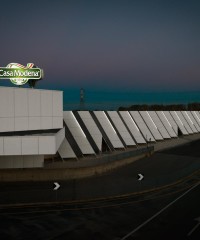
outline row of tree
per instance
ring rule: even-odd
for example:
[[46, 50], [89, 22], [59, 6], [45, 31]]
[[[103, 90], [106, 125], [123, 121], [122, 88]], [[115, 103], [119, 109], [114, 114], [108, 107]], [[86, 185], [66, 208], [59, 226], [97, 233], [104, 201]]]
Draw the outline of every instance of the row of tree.
[[174, 104], [166, 105], [160, 104], [162, 105], [157, 104], [149, 105], [145, 104], [139, 105], [133, 105], [128, 107], [124, 107], [122, 106], [117, 109], [120, 111], [131, 111], [129, 110], [136, 111], [166, 111], [186, 111], [184, 110], [193, 111], [199, 111], [200, 109], [200, 103], [196, 102], [192, 103], [184, 104]]

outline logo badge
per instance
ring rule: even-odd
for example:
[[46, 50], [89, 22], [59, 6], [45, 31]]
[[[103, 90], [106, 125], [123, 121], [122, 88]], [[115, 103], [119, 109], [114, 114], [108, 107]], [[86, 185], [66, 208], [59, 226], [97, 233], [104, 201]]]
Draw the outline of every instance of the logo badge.
[[0, 67], [0, 79], [10, 79], [11, 82], [16, 85], [23, 85], [27, 83], [29, 79], [33, 79], [38, 80], [42, 78], [43, 77], [43, 73], [42, 69], [35, 67], [33, 63], [28, 63], [27, 66], [23, 66], [22, 64], [16, 63], [11, 63], [4, 67]]

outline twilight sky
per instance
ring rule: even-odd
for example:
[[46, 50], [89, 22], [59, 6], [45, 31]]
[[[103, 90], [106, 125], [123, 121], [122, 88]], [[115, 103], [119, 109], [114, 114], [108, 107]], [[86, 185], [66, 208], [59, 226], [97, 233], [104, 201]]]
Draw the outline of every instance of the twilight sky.
[[158, 90], [164, 91], [173, 90], [200, 90], [200, 1], [190, 0], [186, 1], [182, 0], [112, 0], [63, 0], [5, 1], [1, 0], [0, 27], [0, 66], [5, 66], [11, 62], [25, 64], [31, 62], [44, 69], [45, 79], [40, 83], [40, 87], [73, 88], [82, 87], [92, 89], [101, 89], [106, 88], [116, 90], [143, 90], [147, 91]]

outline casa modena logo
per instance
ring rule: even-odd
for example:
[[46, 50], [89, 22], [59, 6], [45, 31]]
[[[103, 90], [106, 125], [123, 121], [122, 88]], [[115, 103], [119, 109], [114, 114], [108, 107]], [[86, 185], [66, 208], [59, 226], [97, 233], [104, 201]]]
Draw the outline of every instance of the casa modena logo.
[[22, 64], [16, 63], [10, 63], [5, 67], [0, 67], [0, 79], [10, 79], [11, 82], [16, 85], [23, 85], [27, 83], [29, 79], [33, 79], [38, 80], [42, 78], [43, 73], [42, 69], [41, 69], [37, 67], [32, 63], [28, 63], [27, 66], [23, 66]]

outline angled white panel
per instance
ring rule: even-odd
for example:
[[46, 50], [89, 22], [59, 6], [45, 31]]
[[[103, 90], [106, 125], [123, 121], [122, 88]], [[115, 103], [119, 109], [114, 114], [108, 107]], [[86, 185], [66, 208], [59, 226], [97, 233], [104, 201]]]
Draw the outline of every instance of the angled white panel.
[[38, 138], [37, 136], [26, 136], [28, 137], [23, 136], [22, 139], [22, 155], [35, 155], [39, 154]]
[[139, 112], [141, 115], [148, 128], [152, 134], [155, 140], [163, 140], [163, 138], [160, 133], [155, 123], [148, 112], [149, 111], [139, 111]]
[[146, 143], [146, 142], [143, 137], [139, 129], [133, 119], [128, 111], [119, 111], [119, 113], [124, 121], [129, 130], [133, 136], [135, 140], [138, 144], [142, 144]]
[[94, 150], [93, 149], [87, 139], [85, 134], [79, 124], [72, 111], [65, 111], [64, 114], [64, 120], [66, 124], [74, 138], [80, 149], [83, 154], [95, 154]]
[[1, 87], [0, 90], [0, 118], [3, 117], [14, 117], [14, 89], [12, 88], [5, 87]]
[[178, 126], [183, 135], [188, 135], [188, 133], [183, 124], [183, 123], [180, 118], [177, 112], [175, 111], [170, 111], [170, 113], [174, 120]]
[[14, 131], [14, 118], [8, 117], [3, 117], [1, 118], [0, 119], [0, 132], [3, 132]]
[[155, 111], [148, 111], [149, 114], [154, 122], [160, 133], [164, 139], [169, 139], [171, 138], [163, 124], [159, 118]]
[[41, 105], [40, 102], [41, 104], [40, 94], [41, 96], [40, 92], [42, 91], [34, 89], [30, 89], [28, 92], [28, 103], [29, 109], [28, 107], [29, 117], [39, 117], [41, 114]]
[[191, 118], [187, 112], [188, 111], [181, 111], [181, 113], [183, 116], [185, 120], [189, 126], [193, 133], [197, 133], [198, 132], [196, 128], [194, 123]]
[[97, 146], [100, 151], [102, 151], [102, 135], [96, 124], [91, 115], [88, 111], [78, 111], [78, 113], [85, 125], [90, 134]]
[[120, 135], [124, 141], [127, 147], [128, 146], [132, 146], [136, 145], [128, 131], [125, 126], [121, 119], [116, 111], [107, 111], [108, 114], [113, 123], [118, 131]]
[[197, 122], [193, 115], [190, 111], [186, 111], [188, 115], [192, 121], [194, 125], [198, 132], [200, 132], [200, 127]]
[[166, 118], [172, 127], [176, 135], [178, 136], [178, 126], [174, 119], [173, 118], [169, 111], [163, 111], [163, 112], [166, 117]]
[[16, 117], [15, 120], [15, 131], [29, 130], [28, 125], [28, 117]]
[[63, 93], [59, 91], [53, 91], [53, 116], [62, 117], [63, 117]]
[[76, 156], [74, 152], [66, 138], [64, 138], [64, 139], [58, 150], [59, 155], [60, 153], [61, 158], [76, 158]]
[[191, 111], [192, 114], [196, 121], [200, 128], [200, 117], [198, 112], [196, 111]]
[[177, 114], [183, 124], [183, 125], [188, 133], [191, 134], [193, 134], [194, 133], [185, 119], [180, 111], [176, 111]]
[[[167, 118], [164, 112], [162, 111], [156, 111], [156, 113], [163, 124], [168, 133], [169, 133], [170, 137], [177, 137], [177, 135], [174, 130], [172, 125], [168, 119]], [[176, 128], [177, 130], [177, 125]]]
[[29, 123], [28, 121], [29, 130], [37, 130], [41, 129], [41, 118], [39, 117], [29, 117], [28, 119]]
[[28, 90], [26, 89], [14, 89], [14, 99], [15, 103], [14, 101], [15, 109], [15, 117], [28, 117]]
[[119, 138], [117, 134], [109, 120], [104, 111], [94, 111], [94, 113], [96, 117], [101, 125], [103, 129], [111, 143], [114, 148], [124, 148], [124, 147]]
[[50, 116], [54, 115], [53, 114], [53, 92], [51, 91], [41, 91], [41, 116], [45, 117]]
[[145, 139], [148, 141], [154, 142], [155, 140], [153, 136], [146, 125], [139, 113], [138, 111], [130, 111], [130, 113], [136, 123], [138, 127], [142, 133]]
[[65, 128], [62, 128], [62, 129], [58, 131], [55, 135], [56, 143], [56, 151], [57, 151], [63, 141], [65, 137]]
[[21, 155], [21, 147], [22, 149], [21, 142], [21, 138], [19, 137], [4, 137], [4, 154], [7, 155]]
[[38, 136], [39, 140], [39, 154], [55, 154], [56, 152], [56, 148], [55, 137], [49, 136]]

